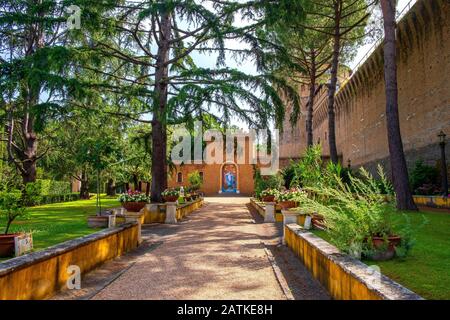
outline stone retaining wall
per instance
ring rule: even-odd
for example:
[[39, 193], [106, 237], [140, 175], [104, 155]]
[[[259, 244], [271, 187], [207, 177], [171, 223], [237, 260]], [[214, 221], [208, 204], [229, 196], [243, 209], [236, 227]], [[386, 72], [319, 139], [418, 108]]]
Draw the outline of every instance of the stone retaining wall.
[[16, 300], [45, 299], [50, 297], [60, 290], [66, 288], [66, 283], [70, 276], [67, 268], [72, 265], [80, 267], [81, 274], [85, 274], [105, 262], [121, 255], [138, 247], [140, 225], [136, 223], [128, 223], [112, 229], [108, 229], [86, 236], [65, 242], [41, 251], [35, 252], [0, 263], [0, 300]]
[[305, 230], [296, 224], [289, 224], [285, 226], [285, 238], [286, 244], [300, 259], [305, 266], [312, 274], [328, 291], [333, 298], [339, 300], [421, 300], [421, 297], [387, 277], [375, 271], [360, 261], [342, 253], [335, 247], [324, 240]]
[[413, 196], [414, 202], [418, 205], [420, 205], [429, 207], [440, 208], [450, 209], [450, 198], [446, 197], [438, 196]]
[[[160, 223], [164, 223], [166, 217], [165, 210], [166, 204], [150, 204], [144, 208], [144, 224]], [[177, 206], [177, 211], [176, 215], [178, 221], [179, 220], [185, 217], [194, 211], [202, 207], [204, 202], [203, 198], [183, 204]]]

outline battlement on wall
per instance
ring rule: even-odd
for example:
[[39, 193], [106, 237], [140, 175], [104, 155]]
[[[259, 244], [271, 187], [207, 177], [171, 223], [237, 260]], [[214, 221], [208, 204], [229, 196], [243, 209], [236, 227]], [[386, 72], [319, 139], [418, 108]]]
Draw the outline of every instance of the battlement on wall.
[[[444, 33], [445, 28], [444, 24], [448, 24], [450, 3], [446, 0], [418, 0], [408, 13], [399, 21], [397, 33], [398, 35], [398, 60], [399, 68], [406, 64], [412, 53], [422, 47], [428, 36], [432, 35], [442, 38], [442, 41], [446, 41]], [[374, 85], [380, 82], [384, 82], [383, 75], [384, 60], [383, 55], [383, 42], [382, 42], [348, 80], [344, 82], [336, 95], [335, 106], [336, 116], [338, 117], [344, 106], [357, 95], [367, 94], [372, 89]], [[327, 120], [328, 112], [328, 102], [326, 98], [327, 90], [324, 86], [319, 93], [316, 103], [313, 120], [313, 128], [315, 129]]]

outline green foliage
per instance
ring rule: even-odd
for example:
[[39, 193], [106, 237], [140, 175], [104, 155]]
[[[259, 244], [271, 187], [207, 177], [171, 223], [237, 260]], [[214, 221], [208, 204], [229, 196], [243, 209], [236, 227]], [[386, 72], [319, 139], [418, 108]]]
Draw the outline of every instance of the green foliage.
[[276, 175], [262, 176], [261, 173], [260, 169], [255, 169], [254, 172], [254, 184], [255, 194], [257, 198], [261, 198], [261, 194], [263, 190], [270, 189], [275, 189], [279, 190], [283, 187], [284, 183], [283, 177], [281, 173], [277, 173]]
[[324, 182], [324, 178], [322, 165], [322, 150], [320, 145], [315, 145], [308, 148], [300, 161], [292, 164], [293, 172], [294, 172], [290, 187], [300, 187], [304, 186], [313, 187], [317, 187], [321, 186]]
[[270, 189], [266, 189], [261, 192], [260, 196], [263, 197], [270, 196], [274, 196], [276, 197], [279, 193], [280, 191], [277, 189], [272, 189], [268, 188]]
[[195, 191], [196, 191], [200, 189], [203, 183], [202, 179], [199, 172], [196, 170], [188, 174], [188, 179], [190, 186], [190, 190]]
[[416, 162], [414, 167], [409, 176], [410, 180], [410, 184], [411, 188], [415, 194], [423, 194], [421, 195], [435, 194], [435, 192], [439, 193], [439, 187], [438, 182], [439, 172], [437, 168], [427, 165], [421, 160]]
[[373, 236], [385, 238], [394, 235], [402, 235], [402, 244], [399, 253], [405, 255], [413, 245], [413, 240], [410, 236], [408, 220], [401, 223], [394, 222], [393, 217], [394, 207], [392, 203], [387, 202], [381, 191], [380, 182], [385, 190], [391, 188], [390, 184], [386, 178], [381, 166], [378, 167], [379, 182], [372, 175], [362, 168], [360, 170], [360, 177], [350, 176], [350, 185], [345, 184], [339, 176], [333, 174], [333, 183], [320, 187], [306, 188], [320, 196], [313, 199], [308, 199], [301, 205], [306, 209], [318, 212], [324, 216], [331, 237], [336, 245], [344, 252], [357, 256], [360, 252], [370, 255], [375, 251], [370, 240]]
[[4, 188], [4, 189], [0, 191], [0, 216], [6, 220], [6, 224], [4, 233], [8, 234], [10, 226], [15, 219], [19, 217], [24, 215], [26, 208], [24, 202], [24, 194], [21, 190], [15, 189], [11, 189], [9, 190]]
[[307, 196], [305, 192], [303, 190], [295, 188], [291, 188], [293, 189], [286, 190], [279, 192], [276, 196], [276, 200], [279, 202], [291, 201], [295, 201], [298, 203], [302, 203]]

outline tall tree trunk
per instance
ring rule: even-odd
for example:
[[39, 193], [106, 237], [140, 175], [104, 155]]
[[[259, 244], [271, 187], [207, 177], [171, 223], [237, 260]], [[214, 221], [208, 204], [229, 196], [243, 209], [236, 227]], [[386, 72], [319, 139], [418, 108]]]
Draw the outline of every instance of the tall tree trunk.
[[86, 170], [83, 170], [81, 176], [80, 196], [80, 199], [88, 199], [90, 198], [89, 191], [89, 185], [88, 176]]
[[336, 1], [334, 5], [335, 9], [335, 26], [333, 42], [333, 54], [331, 70], [331, 76], [328, 91], [328, 135], [330, 156], [332, 163], [338, 163], [338, 157], [336, 144], [335, 125], [335, 97], [339, 64], [340, 49], [341, 45], [340, 26], [341, 15], [340, 1]]
[[148, 182], [146, 184], [146, 196], [148, 197], [150, 194], [151, 184], [152, 183]]
[[107, 182], [107, 195], [110, 196], [115, 196], [116, 193], [115, 188], [114, 179], [110, 178], [109, 178]]
[[151, 172], [152, 176], [151, 199], [154, 202], [162, 202], [161, 194], [167, 187], [167, 143], [166, 120], [166, 109], [168, 93], [168, 86], [167, 82], [168, 72], [168, 67], [167, 63], [169, 59], [171, 23], [170, 12], [165, 12], [161, 18], [161, 27], [155, 72], [155, 84], [152, 126], [152, 161]]
[[22, 174], [23, 184], [31, 183], [36, 181], [36, 167], [38, 144], [37, 134], [33, 130], [33, 121], [32, 117], [27, 113], [24, 119], [25, 122], [23, 130], [23, 135], [25, 142], [25, 149], [21, 160], [23, 169]]
[[133, 174], [133, 182], [134, 190], [136, 191], [140, 191], [140, 189], [139, 180], [137, 175]]
[[418, 210], [415, 204], [409, 187], [407, 167], [403, 149], [399, 120], [398, 103], [397, 70], [396, 53], [396, 28], [395, 13], [396, 1], [388, 0], [381, 0], [381, 6], [383, 14], [385, 35], [384, 50], [384, 69], [386, 102], [386, 110], [387, 132], [393, 183], [396, 194], [397, 208], [403, 210]]
[[307, 107], [307, 118], [306, 122], [307, 142], [307, 146], [310, 147], [314, 144], [313, 137], [313, 114], [314, 102], [316, 86], [316, 69], [314, 61], [314, 55], [312, 55], [312, 63], [310, 81], [310, 89], [308, 102]]

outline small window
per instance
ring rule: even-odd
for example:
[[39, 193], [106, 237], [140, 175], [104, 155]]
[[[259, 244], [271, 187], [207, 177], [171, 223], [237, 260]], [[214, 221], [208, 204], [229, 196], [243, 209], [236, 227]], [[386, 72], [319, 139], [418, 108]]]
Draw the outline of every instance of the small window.
[[200, 177], [202, 182], [203, 182], [204, 177], [204, 173], [203, 172], [199, 172]]
[[181, 172], [178, 172], [177, 177], [177, 181], [178, 183], [182, 183], [183, 181], [183, 177]]

